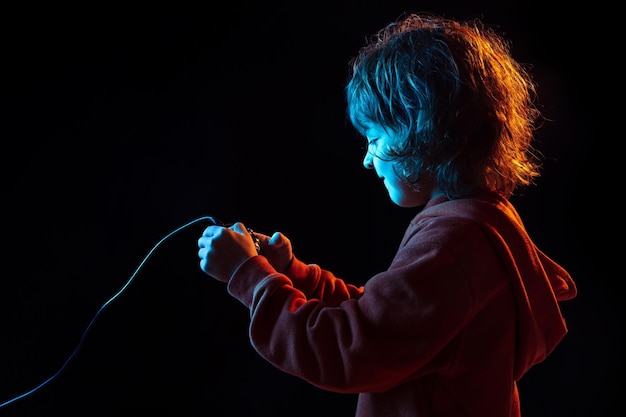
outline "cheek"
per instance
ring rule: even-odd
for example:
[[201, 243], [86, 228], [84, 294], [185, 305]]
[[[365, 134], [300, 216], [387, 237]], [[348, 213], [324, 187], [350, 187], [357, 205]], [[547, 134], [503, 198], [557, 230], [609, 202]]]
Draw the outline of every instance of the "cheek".
[[385, 184], [390, 192], [399, 195], [405, 195], [407, 196], [416, 192], [413, 190], [398, 177], [394, 175], [395, 176], [390, 176], [385, 178]]
[[379, 174], [385, 178], [384, 183], [390, 198], [396, 205], [403, 207], [414, 207], [425, 204], [428, 199], [428, 194], [423, 192], [416, 191], [405, 183], [395, 172], [391, 163], [386, 163], [378, 166], [377, 168]]
[[390, 180], [396, 180], [397, 176], [394, 169], [394, 163], [389, 161], [384, 160], [374, 157], [373, 160], [373, 164], [377, 173], [380, 177], [384, 177]]
[[384, 161], [379, 161], [379, 164], [377, 164], [376, 170], [379, 176], [384, 178], [384, 182], [386, 187], [390, 193], [399, 194], [403, 194], [409, 191], [408, 187], [396, 173], [393, 163]]
[[424, 193], [415, 190], [411, 188], [403, 182], [396, 178], [392, 181], [388, 181], [386, 184], [390, 199], [398, 206], [407, 208], [420, 206], [426, 203], [428, 199], [428, 195]]

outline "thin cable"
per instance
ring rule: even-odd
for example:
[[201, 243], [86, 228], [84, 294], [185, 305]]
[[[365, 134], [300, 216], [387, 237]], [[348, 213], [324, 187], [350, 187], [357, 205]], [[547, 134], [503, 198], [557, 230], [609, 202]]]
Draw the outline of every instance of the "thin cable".
[[123, 293], [135, 278], [143, 266], [157, 248], [165, 241], [173, 235], [190, 226], [200, 221], [207, 220], [215, 224], [220, 224], [217, 220], [210, 216], [204, 216], [191, 221], [177, 228], [166, 235], [156, 243], [144, 258], [124, 285], [110, 298], [100, 307], [84, 331], [75, 349], [59, 369], [58, 371], [37, 386], [26, 392], [0, 404], [0, 408], [12, 403], [33, 393], [40, 389], [54, 379], [60, 375], [75, 356], [81, 348], [89, 331], [98, 317], [106, 307]]

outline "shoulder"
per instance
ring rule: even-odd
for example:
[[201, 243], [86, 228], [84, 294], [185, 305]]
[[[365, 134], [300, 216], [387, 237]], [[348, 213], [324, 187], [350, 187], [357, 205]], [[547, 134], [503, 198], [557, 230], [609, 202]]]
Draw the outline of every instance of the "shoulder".
[[401, 247], [410, 246], [434, 246], [445, 247], [453, 251], [460, 251], [485, 250], [485, 245], [489, 245], [489, 236], [496, 229], [502, 226], [503, 221], [507, 223], [515, 223], [516, 213], [508, 201], [494, 193], [485, 192], [471, 198], [450, 200], [440, 198], [430, 202], [421, 212], [416, 215], [410, 223], [402, 240]]
[[483, 240], [485, 236], [479, 224], [470, 218], [459, 216], [444, 216], [435, 216], [423, 218], [417, 218], [412, 221], [406, 231], [400, 247], [414, 246], [429, 247], [445, 247], [451, 250], [458, 250], [458, 248], [474, 244], [479, 240]]

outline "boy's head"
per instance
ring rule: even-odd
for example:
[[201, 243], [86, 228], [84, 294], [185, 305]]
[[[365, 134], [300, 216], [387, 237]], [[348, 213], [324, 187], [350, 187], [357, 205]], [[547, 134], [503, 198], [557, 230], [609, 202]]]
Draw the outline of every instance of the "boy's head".
[[364, 136], [368, 126], [375, 125], [391, 133], [395, 140], [380, 152], [396, 161], [396, 172], [410, 185], [425, 174], [432, 176], [442, 191], [450, 198], [459, 198], [467, 195], [477, 188], [487, 187], [508, 196], [519, 186], [529, 185], [539, 173], [539, 164], [530, 145], [539, 113], [534, 104], [534, 85], [529, 74], [510, 55], [507, 42], [478, 21], [461, 22], [424, 14], [412, 14], [404, 17], [380, 30], [359, 52], [352, 61], [350, 77], [346, 88], [348, 116], [356, 130]]

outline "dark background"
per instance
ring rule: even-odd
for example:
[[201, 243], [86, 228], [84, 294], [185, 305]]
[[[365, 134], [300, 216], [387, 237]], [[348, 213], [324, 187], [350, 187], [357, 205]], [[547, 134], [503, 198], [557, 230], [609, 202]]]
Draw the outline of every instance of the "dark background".
[[[2, 187], [4, 219], [0, 317], [0, 403], [27, 392], [55, 374], [72, 353], [96, 312], [134, 276], [132, 284], [104, 309], [66, 369], [39, 390], [0, 409], [1, 416], [146, 416], [156, 412], [170, 416], [352, 416], [356, 397], [325, 392], [275, 370], [255, 353], [247, 341], [247, 310], [226, 294], [224, 286], [199, 272], [196, 242], [206, 222], [193, 223], [161, 242], [166, 235], [193, 220], [210, 214], [226, 221], [240, 220], [261, 232], [283, 231], [292, 239], [297, 255], [306, 262], [316, 262], [357, 284], [386, 267], [413, 212], [393, 206], [379, 181], [361, 166], [362, 142], [346, 124], [343, 93], [348, 61], [369, 35], [404, 12], [431, 11], [457, 18], [480, 17], [512, 39], [512, 52], [519, 61], [533, 64], [544, 114], [551, 120], [536, 135], [545, 158], [544, 174], [537, 185], [514, 199], [530, 233], [540, 247], [571, 272], [579, 287], [579, 297], [562, 305], [570, 331], [551, 357], [528, 373], [519, 384], [526, 417], [603, 416], [618, 404], [622, 367], [622, 329], [613, 266], [616, 251], [605, 234], [618, 231], [617, 208], [603, 192], [609, 173], [598, 145], [610, 123], [598, 123], [607, 89], [601, 86], [611, 77], [596, 49], [584, 46], [610, 36], [606, 17], [592, 18], [589, 10], [551, 7], [539, 2], [485, 1], [341, 1], [299, 3], [235, 2], [206, 6], [53, 5], [10, 6], [3, 12], [3, 118]], [[612, 14], [594, 2], [598, 14]]]

